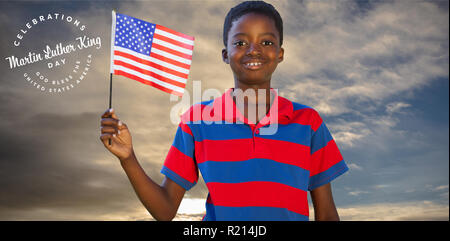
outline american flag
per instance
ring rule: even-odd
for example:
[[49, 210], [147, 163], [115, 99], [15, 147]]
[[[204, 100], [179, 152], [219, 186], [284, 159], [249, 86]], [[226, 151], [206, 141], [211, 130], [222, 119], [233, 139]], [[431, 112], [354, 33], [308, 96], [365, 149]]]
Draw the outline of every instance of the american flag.
[[122, 14], [113, 11], [113, 19], [111, 39], [111, 73], [117, 75], [121, 75], [138, 81], [145, 84], [150, 85], [163, 91], [179, 96], [183, 95], [190, 68], [192, 57], [194, 41], [194, 37], [186, 35], [165, 27]]

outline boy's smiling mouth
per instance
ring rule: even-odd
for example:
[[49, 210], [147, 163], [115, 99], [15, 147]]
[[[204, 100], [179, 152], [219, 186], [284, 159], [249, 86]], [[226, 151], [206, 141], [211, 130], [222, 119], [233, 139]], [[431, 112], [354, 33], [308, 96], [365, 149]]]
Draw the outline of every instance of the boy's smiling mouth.
[[257, 70], [261, 68], [262, 68], [263, 62], [259, 60], [253, 60], [248, 62], [247, 62], [242, 65], [247, 69], [252, 70]]

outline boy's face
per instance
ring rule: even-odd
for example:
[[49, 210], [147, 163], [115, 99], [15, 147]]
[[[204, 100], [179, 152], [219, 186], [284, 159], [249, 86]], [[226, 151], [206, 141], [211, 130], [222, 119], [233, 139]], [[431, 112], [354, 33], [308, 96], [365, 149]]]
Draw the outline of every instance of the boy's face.
[[233, 22], [228, 35], [227, 48], [222, 50], [223, 61], [230, 65], [234, 75], [236, 85], [240, 85], [265, 88], [270, 87], [270, 79], [277, 66], [283, 59], [284, 50], [280, 46], [280, 39], [278, 31], [275, 26], [274, 21], [270, 18], [260, 14], [250, 13], [242, 16]]

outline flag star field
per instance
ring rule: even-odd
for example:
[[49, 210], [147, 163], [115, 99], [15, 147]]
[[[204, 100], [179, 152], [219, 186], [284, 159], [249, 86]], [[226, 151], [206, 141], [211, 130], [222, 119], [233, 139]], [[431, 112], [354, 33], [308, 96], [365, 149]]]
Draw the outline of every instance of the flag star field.
[[117, 14], [115, 38], [115, 45], [135, 51], [140, 53], [149, 55], [150, 54], [154, 31], [155, 29], [155, 24], [149, 23], [127, 16], [121, 14]]

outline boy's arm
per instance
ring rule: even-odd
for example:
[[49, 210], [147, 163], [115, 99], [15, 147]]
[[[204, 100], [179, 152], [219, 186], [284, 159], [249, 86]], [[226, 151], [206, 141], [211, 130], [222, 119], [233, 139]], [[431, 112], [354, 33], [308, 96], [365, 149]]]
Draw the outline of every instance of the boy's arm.
[[315, 220], [318, 221], [339, 221], [339, 216], [335, 206], [334, 201], [332, 196], [331, 185], [330, 183], [323, 185], [312, 190], [310, 192], [314, 208]]
[[137, 195], [143, 204], [153, 217], [158, 220], [172, 220], [175, 216], [185, 192], [184, 188], [169, 179], [165, 179], [161, 185], [156, 184], [152, 179], [148, 177], [138, 162], [133, 150], [131, 134], [126, 124], [119, 120], [113, 109], [108, 109], [101, 115], [101, 134], [100, 139], [106, 148], [119, 159], [121, 164], [129, 179]]
[[140, 200], [149, 212], [156, 220], [169, 221], [174, 218], [186, 190], [168, 178], [165, 178], [161, 186], [159, 185], [147, 176], [145, 172], [139, 164], [134, 154], [129, 159], [121, 160], [121, 164], [127, 175], [136, 193]]

